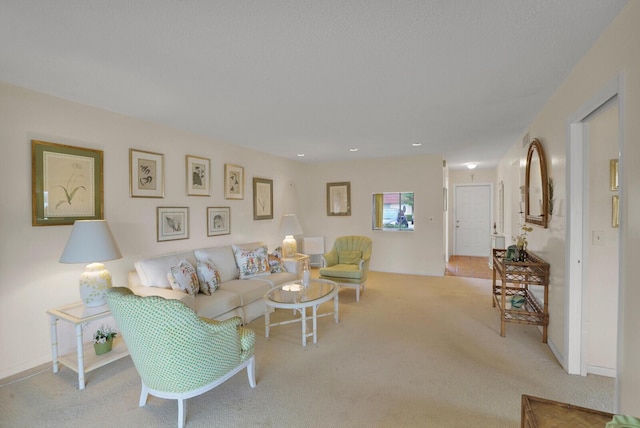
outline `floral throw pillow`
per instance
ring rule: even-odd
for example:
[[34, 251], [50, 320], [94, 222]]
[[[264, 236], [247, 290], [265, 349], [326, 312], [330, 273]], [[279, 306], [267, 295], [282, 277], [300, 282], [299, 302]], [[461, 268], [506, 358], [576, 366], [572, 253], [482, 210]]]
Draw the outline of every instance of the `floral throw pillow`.
[[252, 278], [252, 277], [270, 274], [270, 268], [268, 260], [268, 251], [266, 246], [261, 246], [255, 249], [247, 250], [234, 246], [233, 246], [236, 262], [239, 269], [239, 278], [242, 279]]
[[272, 253], [268, 255], [268, 260], [270, 268], [270, 273], [288, 272], [287, 271], [282, 261], [282, 251], [281, 247], [277, 247]]
[[166, 275], [173, 290], [182, 291], [191, 295], [196, 295], [199, 290], [199, 283], [196, 271], [192, 264], [184, 258], [177, 267], [170, 267], [170, 272]]
[[221, 281], [219, 272], [214, 263], [209, 259], [203, 262], [198, 261], [196, 269], [197, 275], [199, 282], [199, 292], [209, 296], [218, 289]]

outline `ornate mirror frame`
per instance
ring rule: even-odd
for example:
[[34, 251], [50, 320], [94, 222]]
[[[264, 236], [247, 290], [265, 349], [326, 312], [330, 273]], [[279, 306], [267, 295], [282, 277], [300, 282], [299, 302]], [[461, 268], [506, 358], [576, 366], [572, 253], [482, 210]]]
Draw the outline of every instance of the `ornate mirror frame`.
[[[540, 225], [547, 229], [548, 226], [549, 210], [548, 201], [548, 180], [546, 158], [541, 144], [538, 139], [533, 139], [529, 145], [526, 162], [525, 189], [525, 222]], [[532, 192], [539, 193], [538, 200], [539, 210], [533, 209]], [[534, 179], [535, 183], [530, 180]]]

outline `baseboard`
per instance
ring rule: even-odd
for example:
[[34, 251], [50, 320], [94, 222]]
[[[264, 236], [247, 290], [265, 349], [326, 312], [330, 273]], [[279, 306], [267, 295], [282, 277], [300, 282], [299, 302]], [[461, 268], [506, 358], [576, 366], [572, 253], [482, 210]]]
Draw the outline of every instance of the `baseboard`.
[[613, 378], [616, 378], [616, 369], [610, 368], [591, 365], [587, 365], [587, 373], [597, 375]]

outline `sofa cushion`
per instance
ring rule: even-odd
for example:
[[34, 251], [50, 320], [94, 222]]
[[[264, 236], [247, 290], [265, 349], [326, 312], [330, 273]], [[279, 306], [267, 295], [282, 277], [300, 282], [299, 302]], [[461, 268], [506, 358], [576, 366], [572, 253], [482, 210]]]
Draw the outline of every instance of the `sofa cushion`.
[[219, 288], [216, 292], [209, 296], [200, 293], [195, 300], [195, 312], [200, 316], [214, 319], [241, 306], [241, 296], [236, 293], [223, 290]]
[[217, 268], [209, 258], [208, 260], [203, 262], [199, 261], [197, 262], [196, 271], [199, 283], [199, 292], [206, 295], [210, 295], [215, 292], [221, 282], [219, 273]]
[[358, 250], [354, 250], [350, 251], [342, 250], [344, 251], [339, 251], [338, 256], [338, 263], [343, 264], [358, 264], [362, 257], [362, 252]]
[[198, 249], [194, 251], [195, 256], [197, 260], [203, 262], [209, 260], [211, 260], [217, 268], [220, 275], [220, 280], [223, 282], [238, 278], [238, 269], [236, 263], [234, 254], [231, 245], [226, 245], [226, 246]]
[[363, 271], [358, 269], [358, 265], [346, 264], [339, 264], [329, 267], [321, 268], [319, 271], [320, 275], [324, 277], [346, 278], [351, 279], [362, 279], [364, 275]]
[[298, 278], [297, 274], [290, 272], [286, 272], [272, 273], [269, 275], [257, 277], [256, 279], [269, 283], [270, 287], [271, 288], [277, 285], [283, 284], [283, 283], [297, 280]]
[[[255, 278], [257, 279], [233, 280], [224, 282], [220, 285], [219, 289], [237, 294], [241, 299], [240, 304], [244, 306], [255, 301], [262, 299], [264, 295], [271, 287], [270, 282]], [[214, 293], [217, 295], [218, 292]]]
[[134, 263], [141, 285], [148, 286], [171, 289], [171, 285], [168, 280], [167, 275], [171, 268], [180, 264], [181, 260], [185, 259], [195, 266], [196, 260], [193, 251], [184, 252], [160, 256], [145, 259], [137, 261]]
[[192, 264], [185, 259], [182, 259], [178, 266], [171, 267], [167, 276], [173, 290], [180, 290], [188, 294], [194, 295], [198, 293], [200, 287], [196, 271]]
[[240, 279], [245, 279], [270, 274], [270, 269], [268, 259], [268, 254], [267, 247], [263, 245], [250, 249], [244, 249], [238, 246], [233, 245], [236, 263], [239, 269], [239, 275]]
[[268, 254], [268, 260], [271, 273], [287, 272], [285, 265], [283, 264], [281, 252], [281, 247], [277, 247], [273, 253]]

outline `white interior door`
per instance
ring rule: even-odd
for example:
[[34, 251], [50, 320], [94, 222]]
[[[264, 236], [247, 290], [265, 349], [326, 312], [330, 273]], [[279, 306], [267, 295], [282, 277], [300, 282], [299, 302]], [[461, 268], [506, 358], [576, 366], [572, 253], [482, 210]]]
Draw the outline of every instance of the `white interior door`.
[[455, 203], [454, 207], [455, 211], [454, 219], [455, 229], [455, 254], [460, 255], [488, 257], [490, 252], [491, 216], [491, 185], [487, 184], [480, 184], [476, 185], [455, 185]]

